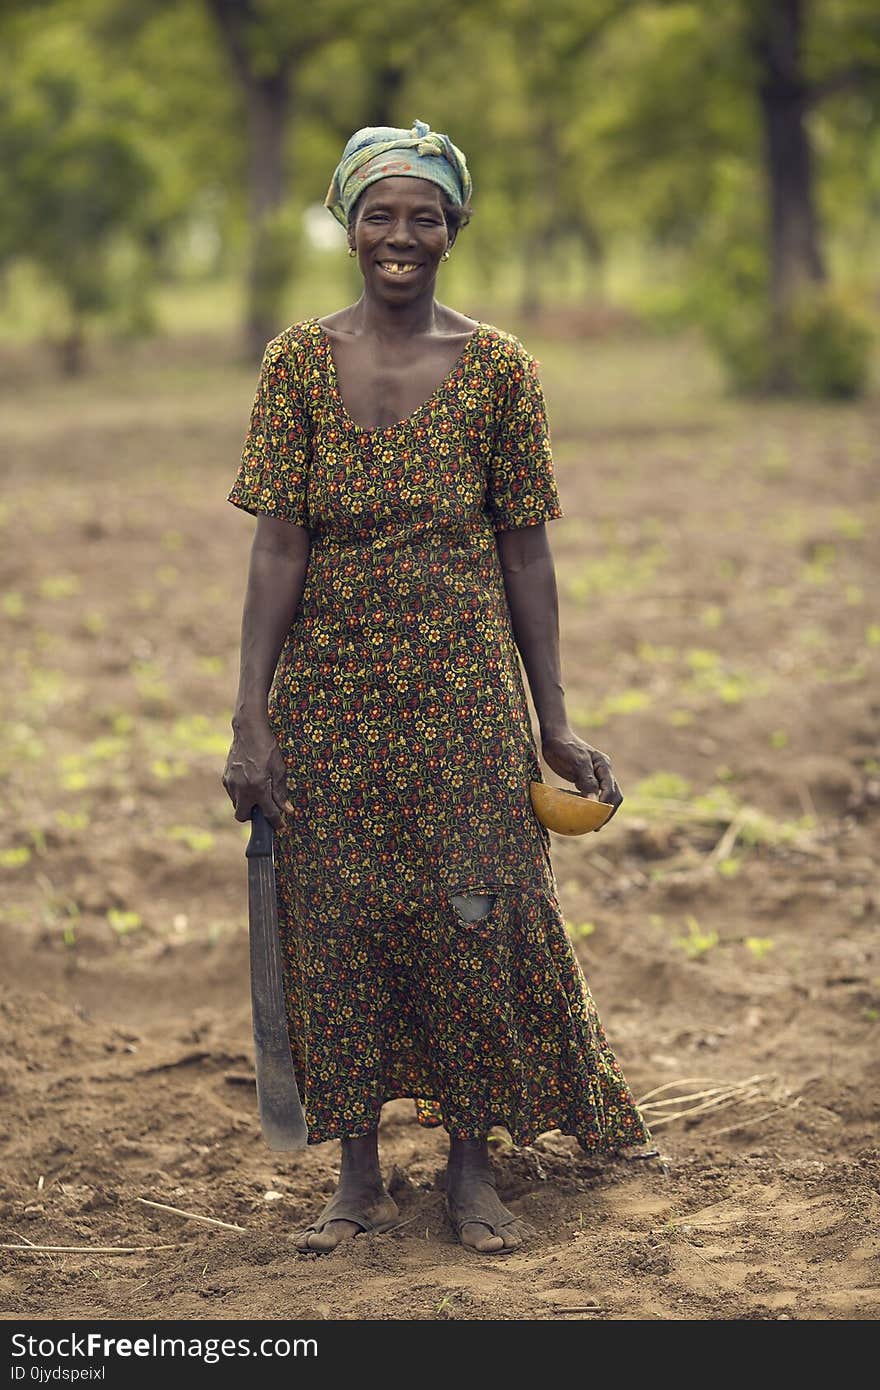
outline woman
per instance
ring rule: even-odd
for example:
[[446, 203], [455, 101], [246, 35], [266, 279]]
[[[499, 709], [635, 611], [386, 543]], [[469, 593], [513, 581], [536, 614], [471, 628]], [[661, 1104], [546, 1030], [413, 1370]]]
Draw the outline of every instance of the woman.
[[312, 1142], [342, 1140], [340, 1185], [316, 1222], [297, 1238], [300, 1250], [325, 1251], [360, 1232], [390, 1229], [400, 1214], [383, 1185], [377, 1149], [378, 1116], [386, 1099], [413, 1097], [419, 1122], [448, 1130], [447, 1210], [462, 1243], [485, 1254], [515, 1248], [527, 1230], [499, 1201], [488, 1161], [487, 1134], [499, 1124], [521, 1145], [556, 1127], [594, 1151], [648, 1143], [650, 1138], [606, 1038], [564, 928], [549, 853], [549, 834], [532, 813], [528, 781], [542, 779], [516, 650], [523, 656], [547, 765], [586, 796], [619, 805], [622, 797], [607, 757], [575, 735], [568, 722], [560, 673], [556, 582], [544, 523], [561, 515], [536, 364], [516, 338], [437, 302], [435, 280], [469, 214], [471, 182], [464, 157], [449, 139], [417, 121], [412, 129], [364, 128], [348, 141], [325, 202], [345, 227], [365, 284], [356, 304], [292, 325], [268, 345], [239, 473], [228, 500], [258, 517], [243, 615], [241, 679], [224, 782], [241, 822], [259, 804], [276, 829], [278, 896], [291, 1046]]

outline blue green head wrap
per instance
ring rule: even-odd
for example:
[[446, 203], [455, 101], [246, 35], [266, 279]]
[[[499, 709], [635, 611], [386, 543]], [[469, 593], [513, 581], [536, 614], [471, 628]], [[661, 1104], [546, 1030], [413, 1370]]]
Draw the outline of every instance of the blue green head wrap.
[[360, 194], [371, 184], [385, 177], [407, 176], [428, 180], [440, 186], [454, 206], [462, 206], [470, 198], [472, 183], [464, 155], [446, 135], [431, 131], [427, 123], [416, 120], [410, 130], [387, 127], [368, 127], [358, 130], [348, 141], [335, 171], [324, 204], [343, 226], [347, 227], [350, 211]]

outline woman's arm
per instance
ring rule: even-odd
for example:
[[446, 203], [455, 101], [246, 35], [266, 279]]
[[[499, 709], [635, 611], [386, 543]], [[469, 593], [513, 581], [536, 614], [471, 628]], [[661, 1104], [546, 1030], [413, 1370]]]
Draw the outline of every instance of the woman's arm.
[[623, 799], [607, 755], [583, 741], [572, 731], [567, 716], [560, 664], [558, 598], [555, 569], [544, 523], [495, 533], [515, 641], [521, 654], [540, 727], [543, 757], [547, 764], [562, 777], [574, 783], [581, 794], [619, 807]]
[[268, 717], [268, 697], [283, 643], [299, 607], [308, 567], [310, 538], [307, 528], [265, 515], [259, 515], [253, 543], [242, 619], [240, 679], [232, 723], [234, 735], [222, 780], [240, 821], [249, 820], [253, 806], [258, 804], [276, 829], [280, 827], [282, 811], [291, 809], [287, 800], [286, 769]]

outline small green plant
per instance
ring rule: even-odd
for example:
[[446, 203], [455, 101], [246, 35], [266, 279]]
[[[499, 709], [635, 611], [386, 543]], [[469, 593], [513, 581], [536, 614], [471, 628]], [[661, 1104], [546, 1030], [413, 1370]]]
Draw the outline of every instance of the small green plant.
[[686, 919], [687, 935], [674, 937], [674, 944], [684, 951], [688, 958], [693, 960], [700, 959], [719, 943], [718, 933], [713, 930], [704, 931], [695, 916], [689, 915]]
[[150, 773], [160, 782], [167, 782], [186, 776], [187, 768], [186, 764], [178, 760], [170, 760], [162, 758], [157, 758], [150, 763]]
[[718, 629], [722, 624], [724, 615], [723, 610], [719, 605], [709, 605], [702, 610], [700, 617], [700, 621], [702, 626], [710, 630]]
[[21, 867], [28, 863], [31, 857], [32, 852], [30, 848], [25, 846], [21, 846], [0, 851], [0, 867], [7, 868], [16, 868]]
[[855, 541], [861, 541], [865, 535], [865, 519], [857, 513], [843, 507], [834, 509], [831, 518], [832, 524], [837, 533], [844, 539]]
[[578, 923], [578, 924], [566, 922], [565, 924], [567, 932], [573, 941], [581, 941], [586, 939], [593, 935], [596, 929], [595, 924], [591, 922]]
[[25, 605], [23, 597], [19, 591], [10, 590], [4, 593], [2, 600], [2, 610], [5, 616], [14, 621], [17, 621], [23, 618], [25, 613]]
[[758, 961], [763, 960], [769, 953], [775, 949], [775, 941], [771, 938], [751, 937], [747, 937], [744, 944], [754, 958]]
[[139, 929], [144, 925], [140, 914], [131, 910], [110, 909], [107, 914], [107, 920], [112, 930], [119, 936], [123, 936]]
[[214, 835], [209, 831], [195, 827], [178, 825], [170, 827], [166, 833], [170, 839], [182, 842], [194, 853], [207, 853], [214, 847]]
[[43, 597], [53, 600], [57, 600], [71, 597], [80, 591], [81, 585], [79, 578], [75, 575], [67, 573], [48, 575], [44, 577], [39, 586], [40, 593]]

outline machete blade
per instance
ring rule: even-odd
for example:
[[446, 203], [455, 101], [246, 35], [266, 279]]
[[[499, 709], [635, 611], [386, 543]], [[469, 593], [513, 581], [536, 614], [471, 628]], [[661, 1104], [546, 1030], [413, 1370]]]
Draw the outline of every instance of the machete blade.
[[280, 1152], [306, 1149], [308, 1132], [294, 1073], [283, 990], [274, 862], [274, 831], [259, 807], [253, 807], [250, 840], [247, 847], [251, 992], [258, 1104], [263, 1136], [269, 1147]]

